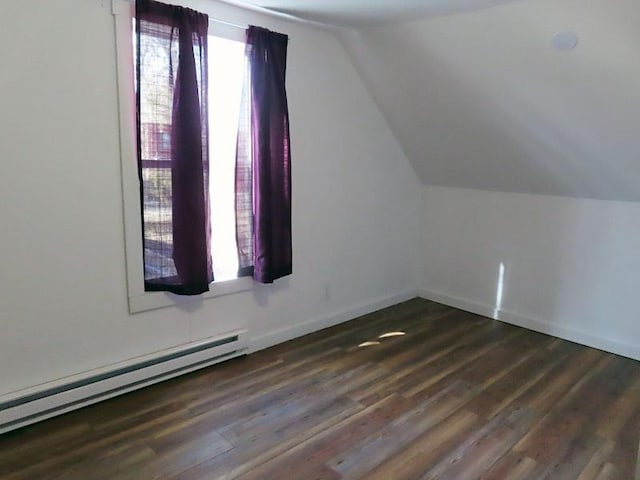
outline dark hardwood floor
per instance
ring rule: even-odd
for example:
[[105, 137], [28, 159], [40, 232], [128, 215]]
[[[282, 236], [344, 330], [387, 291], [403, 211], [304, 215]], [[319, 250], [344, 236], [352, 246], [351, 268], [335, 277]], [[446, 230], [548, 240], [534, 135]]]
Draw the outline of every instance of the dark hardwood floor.
[[422, 300], [416, 299], [266, 350], [95, 405], [0, 437], [0, 479], [28, 479], [170, 479], [175, 480], [220, 479], [389, 479], [485, 479], [610, 479], [631, 480], [635, 477], [640, 429], [640, 363]]

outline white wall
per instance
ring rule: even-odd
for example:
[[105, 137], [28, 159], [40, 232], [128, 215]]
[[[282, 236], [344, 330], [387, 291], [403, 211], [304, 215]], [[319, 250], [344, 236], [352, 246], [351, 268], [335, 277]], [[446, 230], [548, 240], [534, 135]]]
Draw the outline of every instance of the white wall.
[[[423, 204], [424, 234], [422, 242], [423, 271], [421, 277], [422, 296], [485, 315], [635, 358], [640, 360], [640, 314], [638, 310], [638, 293], [640, 289], [640, 203], [614, 202], [436, 187], [425, 187]], [[504, 268], [502, 295], [499, 287], [500, 265]]]
[[[636, 0], [521, 0], [478, 11], [364, 30], [342, 36], [348, 51], [424, 184], [423, 222], [421, 291], [425, 297], [640, 359], [640, 317], [637, 299], [640, 288], [640, 203], [640, 149], [637, 118], [640, 111], [640, 63], [638, 59], [640, 4]], [[580, 41], [575, 51], [556, 52], [550, 44], [555, 31], [574, 30]], [[500, 265], [504, 265], [502, 304], [497, 306]]]
[[[421, 189], [416, 176], [339, 44], [327, 33], [299, 25], [286, 23], [211, 2], [205, 4], [217, 17], [234, 22], [252, 22], [290, 34], [288, 81], [292, 128], [294, 275], [271, 286], [257, 286], [253, 291], [130, 316], [127, 311], [113, 20], [109, 0], [3, 0], [0, 22], [0, 215], [2, 226], [0, 245], [0, 395], [217, 334], [239, 321], [248, 325], [258, 347], [415, 295], [417, 272], [415, 264]], [[329, 299], [325, 298], [325, 285], [329, 285]]]

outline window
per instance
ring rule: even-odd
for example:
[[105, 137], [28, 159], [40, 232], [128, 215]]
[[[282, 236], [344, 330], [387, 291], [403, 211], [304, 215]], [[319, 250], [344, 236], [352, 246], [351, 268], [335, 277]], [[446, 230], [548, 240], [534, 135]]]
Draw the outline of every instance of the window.
[[[245, 66], [245, 47], [244, 42], [208, 35], [208, 66], [215, 73], [208, 76], [207, 100], [208, 114], [209, 185], [211, 238], [209, 252], [216, 282], [232, 280], [238, 277], [238, 264], [235, 225], [235, 156], [240, 106]], [[171, 131], [172, 94], [169, 90], [170, 81], [167, 77], [169, 59], [163, 56], [168, 50], [168, 45], [160, 46], [161, 38], [153, 35], [141, 35], [141, 49], [147, 53], [144, 57], [150, 59], [141, 70], [140, 123], [141, 172], [143, 188], [143, 219], [145, 251], [145, 281], [152, 281], [169, 271], [171, 275], [176, 275], [172, 257], [172, 226]], [[163, 242], [168, 244], [163, 248]]]
[[[126, 0], [113, 0], [116, 28], [120, 98], [121, 149], [128, 285], [130, 311], [134, 312], [171, 305], [184, 301], [165, 292], [208, 297], [249, 289], [252, 281], [237, 275], [253, 275], [254, 282], [269, 283], [291, 273], [291, 182], [288, 108], [285, 87], [287, 36], [251, 25], [245, 31], [209, 21], [206, 14], [149, 0], [138, 0], [136, 8], [140, 15], [136, 43], [132, 41], [133, 4]], [[133, 55], [142, 62], [134, 80]]]
[[[228, 255], [229, 250], [235, 249], [235, 234], [233, 222], [228, 220], [233, 213], [233, 170], [236, 140], [235, 135], [239, 106], [242, 70], [245, 64], [244, 49], [245, 30], [223, 24], [211, 24], [209, 39], [209, 61], [211, 65], [222, 63], [225, 67], [223, 76], [210, 77], [209, 104], [218, 105], [210, 109], [210, 125], [217, 131], [210, 136], [211, 156], [219, 160], [212, 164], [211, 185], [212, 202], [211, 219], [212, 225], [224, 224], [224, 228], [215, 228], [215, 236], [212, 242], [212, 260], [216, 274], [216, 281], [202, 297], [208, 298], [252, 289], [253, 281], [250, 277], [237, 278], [237, 258], [235, 254]], [[112, 5], [115, 20], [119, 94], [121, 154], [128, 298], [130, 312], [135, 313], [179, 304], [190, 300], [168, 293], [144, 292], [144, 257], [141, 245], [142, 225], [140, 214], [140, 194], [136, 161], [135, 74], [134, 69], [135, 35], [133, 4], [130, 0], [114, 0]], [[151, 133], [159, 145], [149, 142], [150, 150], [162, 149], [163, 142], [168, 142], [168, 132], [162, 132], [158, 125]], [[222, 85], [233, 85], [233, 92], [220, 96]], [[222, 121], [225, 128], [219, 128]], [[155, 155], [149, 152], [150, 159]]]

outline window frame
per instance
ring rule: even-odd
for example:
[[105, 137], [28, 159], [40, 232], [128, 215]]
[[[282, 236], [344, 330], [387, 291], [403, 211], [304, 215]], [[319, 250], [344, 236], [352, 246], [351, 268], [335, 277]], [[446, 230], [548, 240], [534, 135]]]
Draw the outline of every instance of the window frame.
[[[141, 207], [137, 161], [136, 125], [134, 83], [133, 35], [134, 3], [130, 0], [112, 0], [112, 11], [115, 21], [116, 60], [117, 72], [122, 200], [124, 227], [126, 275], [129, 313], [133, 314], [192, 302], [194, 297], [181, 296], [166, 292], [145, 292], [144, 287], [144, 260], [143, 253]], [[254, 283], [252, 277], [241, 277], [235, 279], [211, 283], [209, 291], [195, 297], [197, 299], [207, 299], [252, 290]], [[245, 31], [230, 24], [211, 22], [209, 28], [209, 35], [244, 42]]]

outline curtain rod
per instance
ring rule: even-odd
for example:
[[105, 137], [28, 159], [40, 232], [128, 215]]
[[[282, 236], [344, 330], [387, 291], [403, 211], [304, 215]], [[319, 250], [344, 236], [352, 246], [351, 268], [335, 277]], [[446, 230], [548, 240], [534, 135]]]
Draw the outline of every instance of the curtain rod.
[[209, 21], [228, 26], [245, 30], [248, 28], [248, 25], [243, 25], [223, 20], [219, 19], [209, 16]]
[[242, 0], [218, 0], [219, 2], [244, 9], [271, 16], [298, 23], [301, 23], [325, 29], [335, 30], [340, 28], [337, 26], [303, 18], [298, 16], [252, 4]]
[[[117, 15], [118, 14], [126, 14], [130, 12], [133, 4], [135, 4], [135, 0], [112, 0], [112, 13]], [[209, 20], [213, 22], [225, 25], [232, 27], [241, 29], [246, 30], [248, 26], [247, 24], [244, 25], [223, 20], [208, 16]], [[100, 2], [104, 2], [104, 0], [99, 0]]]
[[[342, 28], [329, 24], [307, 19], [294, 15], [270, 9], [239, 0], [217, 0], [221, 3], [247, 10], [290, 21], [317, 27], [327, 30], [342, 30]], [[112, 12], [116, 14], [124, 11], [122, 6], [134, 4], [136, 0], [112, 0]], [[209, 17], [211, 21], [237, 28], [246, 29], [248, 25], [243, 25], [211, 17]], [[102, 6], [106, 0], [98, 0]]]

